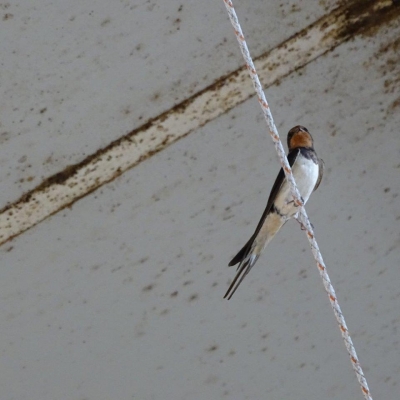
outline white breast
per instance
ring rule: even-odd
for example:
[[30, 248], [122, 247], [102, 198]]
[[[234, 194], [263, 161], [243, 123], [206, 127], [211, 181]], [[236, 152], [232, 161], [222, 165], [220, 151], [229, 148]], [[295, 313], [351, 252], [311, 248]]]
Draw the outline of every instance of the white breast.
[[[304, 157], [300, 154], [297, 158], [292, 168], [293, 175], [300, 193], [305, 203], [307, 202], [314, 188], [318, 178], [319, 166], [312, 161]], [[289, 185], [285, 179], [280, 191], [275, 201], [275, 204], [281, 214], [286, 216], [289, 218], [293, 216], [298, 211], [298, 207], [294, 206], [293, 198], [291, 194]]]

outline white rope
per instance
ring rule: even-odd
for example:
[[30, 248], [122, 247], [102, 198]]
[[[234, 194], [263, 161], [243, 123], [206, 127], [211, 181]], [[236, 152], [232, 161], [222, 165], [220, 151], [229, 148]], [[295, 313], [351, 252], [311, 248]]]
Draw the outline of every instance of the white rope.
[[296, 204], [300, 206], [299, 215], [299, 219], [305, 228], [312, 252], [332, 307], [353, 366], [364, 396], [366, 400], [372, 400], [366, 379], [362, 370], [343, 315], [340, 308], [334, 289], [331, 283], [311, 225], [302, 202], [300, 194], [297, 187], [277, 130], [253, 62], [251, 57], [235, 11], [231, 0], [223, 0], [229, 15], [230, 20], [232, 24], [243, 56], [248, 70], [256, 91], [259, 102], [268, 125], [269, 131], [273, 141], [286, 177], [290, 184], [291, 193]]

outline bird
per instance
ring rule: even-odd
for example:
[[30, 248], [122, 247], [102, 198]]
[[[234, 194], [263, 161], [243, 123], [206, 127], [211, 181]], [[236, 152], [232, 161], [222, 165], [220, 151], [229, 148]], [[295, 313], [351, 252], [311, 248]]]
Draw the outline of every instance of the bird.
[[[290, 185], [285, 176], [283, 169], [281, 167], [273, 186], [264, 212], [253, 234], [249, 240], [233, 259], [228, 263], [229, 267], [238, 264], [237, 273], [228, 289], [224, 297], [229, 300], [233, 295], [243, 280], [255, 264], [265, 248], [280, 229], [288, 220], [296, 216], [299, 210], [297, 205], [294, 200], [290, 190]], [[288, 153], [287, 157], [298, 189], [302, 198], [303, 204], [306, 204], [312, 192], [318, 188], [321, 182], [324, 168], [324, 161], [318, 157], [314, 148], [314, 141], [308, 129], [303, 126], [298, 125], [289, 130], [287, 137]]]

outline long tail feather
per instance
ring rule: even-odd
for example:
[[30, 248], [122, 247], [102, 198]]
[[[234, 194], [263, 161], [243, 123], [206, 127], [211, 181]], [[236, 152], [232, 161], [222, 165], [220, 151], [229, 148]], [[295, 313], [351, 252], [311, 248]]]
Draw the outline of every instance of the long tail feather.
[[238, 271], [234, 279], [228, 289], [224, 297], [225, 298], [230, 299], [233, 295], [245, 277], [250, 271], [258, 259], [260, 255], [253, 254], [249, 254], [246, 258], [241, 261], [238, 267]]
[[231, 266], [233, 266], [237, 264], [242, 262], [244, 260], [251, 250], [254, 241], [254, 237], [251, 237], [250, 239], [236, 255], [229, 263], [228, 265]]

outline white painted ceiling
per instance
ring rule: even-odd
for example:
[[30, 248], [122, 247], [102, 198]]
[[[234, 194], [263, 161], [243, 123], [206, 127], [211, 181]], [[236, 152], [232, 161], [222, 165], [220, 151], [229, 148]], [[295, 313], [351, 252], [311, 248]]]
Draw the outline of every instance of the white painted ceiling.
[[[296, 222], [290, 222], [279, 232], [230, 302], [221, 299], [236, 271], [226, 265], [251, 235], [261, 215], [280, 164], [255, 97], [250, 97], [252, 83], [237, 70], [244, 64], [222, 1], [65, 1], [1, 2], [0, 145], [0, 237], [1, 351], [0, 374], [1, 400], [100, 399], [362, 399], [362, 394], [354, 374], [304, 233]], [[399, 394], [400, 264], [399, 208], [400, 172], [400, 57], [400, 7], [390, 1], [269, 1], [234, 2], [253, 57], [257, 57], [271, 109], [283, 140], [293, 125], [304, 124], [314, 136], [316, 150], [327, 164], [323, 182], [306, 206], [374, 399], [397, 399]], [[289, 61], [271, 66], [273, 57]], [[122, 137], [121, 147], [112, 143]]]

